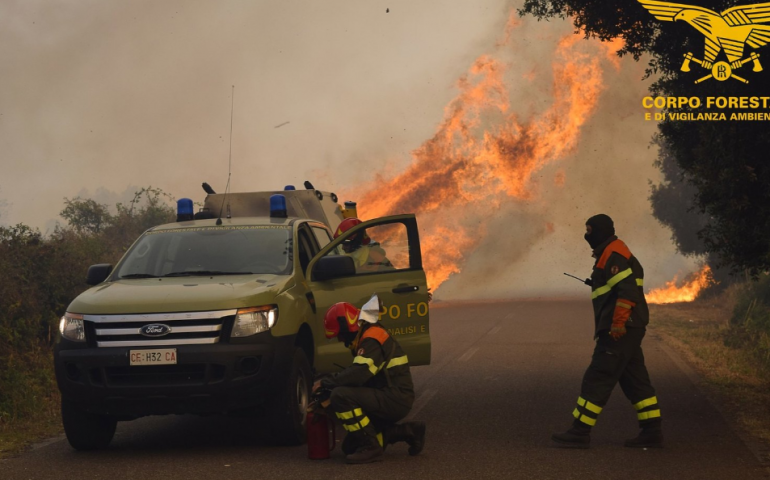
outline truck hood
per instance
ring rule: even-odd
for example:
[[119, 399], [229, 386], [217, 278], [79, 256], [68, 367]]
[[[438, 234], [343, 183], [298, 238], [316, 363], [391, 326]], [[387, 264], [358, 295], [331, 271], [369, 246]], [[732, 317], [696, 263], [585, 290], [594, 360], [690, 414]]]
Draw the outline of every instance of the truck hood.
[[69, 306], [67, 312], [83, 314], [117, 314], [154, 313], [220, 310], [258, 306], [275, 303], [275, 297], [293, 285], [292, 276], [286, 275], [261, 274], [263, 275], [250, 275], [148, 279], [129, 279], [101, 284], [81, 293]]

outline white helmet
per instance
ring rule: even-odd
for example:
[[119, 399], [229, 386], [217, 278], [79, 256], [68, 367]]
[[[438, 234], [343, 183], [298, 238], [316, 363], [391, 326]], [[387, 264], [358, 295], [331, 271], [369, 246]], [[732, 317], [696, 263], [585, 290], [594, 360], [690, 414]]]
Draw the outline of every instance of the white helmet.
[[380, 305], [378, 296], [375, 293], [362, 307], [359, 314], [358, 318], [359, 322], [365, 322], [373, 324], [377, 323], [379, 319], [380, 311]]

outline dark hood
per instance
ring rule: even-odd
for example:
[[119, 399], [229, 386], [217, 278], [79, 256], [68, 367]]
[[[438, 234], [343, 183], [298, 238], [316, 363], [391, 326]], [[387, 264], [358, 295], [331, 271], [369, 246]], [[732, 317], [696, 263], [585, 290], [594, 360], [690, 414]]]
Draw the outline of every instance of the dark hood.
[[613, 236], [615, 235], [615, 232], [613, 220], [607, 215], [603, 214], [599, 214], [589, 218], [586, 222], [587, 226], [591, 227], [591, 232], [584, 235], [585, 240], [587, 241], [593, 250], [595, 250]]

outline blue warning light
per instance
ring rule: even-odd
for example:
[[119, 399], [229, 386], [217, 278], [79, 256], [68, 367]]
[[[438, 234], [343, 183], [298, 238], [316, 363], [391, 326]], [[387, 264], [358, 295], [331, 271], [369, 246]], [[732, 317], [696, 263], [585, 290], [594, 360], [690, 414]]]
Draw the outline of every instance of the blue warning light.
[[278, 218], [286, 218], [287, 214], [286, 199], [284, 195], [279, 194], [275, 194], [270, 197], [270, 216]]
[[287, 185], [284, 187], [284, 191], [292, 191], [296, 190], [296, 189], [294, 185]]
[[190, 198], [182, 198], [177, 201], [177, 222], [193, 220], [194, 219], [193, 202]]

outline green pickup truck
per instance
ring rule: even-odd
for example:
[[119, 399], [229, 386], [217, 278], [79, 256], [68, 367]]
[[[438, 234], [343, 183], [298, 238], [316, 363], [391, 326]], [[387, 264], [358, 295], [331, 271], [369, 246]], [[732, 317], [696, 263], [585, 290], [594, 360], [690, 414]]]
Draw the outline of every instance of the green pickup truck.
[[[77, 450], [101, 449], [111, 442], [117, 423], [149, 415], [189, 414], [263, 415], [276, 444], [299, 444], [305, 440], [305, 420], [311, 385], [315, 375], [330, 373], [351, 362], [350, 353], [340, 342], [324, 338], [323, 315], [332, 304], [344, 301], [360, 306], [375, 292], [384, 302], [380, 321], [401, 342], [412, 366], [430, 364], [429, 299], [422, 263], [418, 230], [414, 215], [399, 215], [369, 220], [333, 238], [345, 211], [337, 203], [336, 194], [311, 189], [207, 195], [201, 212], [226, 212], [225, 216], [192, 214], [192, 201], [181, 202], [178, 222], [151, 228], [137, 239], [116, 266], [98, 263], [88, 270], [88, 289], [71, 302], [61, 320], [54, 356], [57, 381], [62, 394], [62, 418], [68, 442]], [[376, 248], [388, 256], [388, 267], [374, 271], [357, 267], [349, 240], [364, 231], [372, 243], [358, 248]]]

